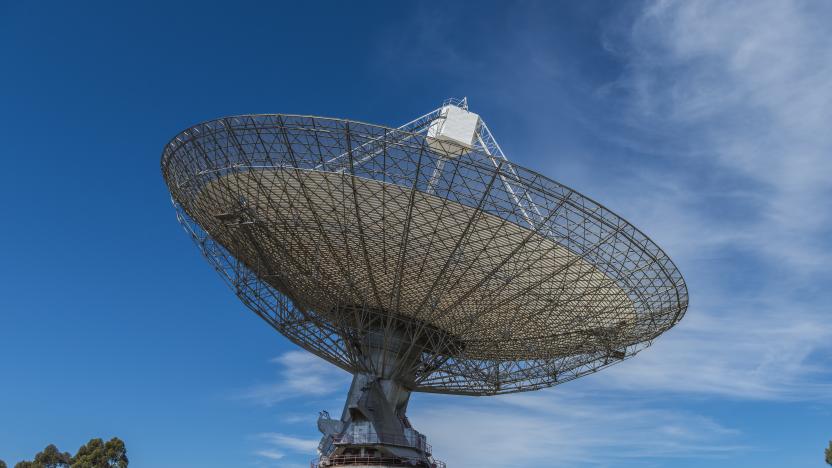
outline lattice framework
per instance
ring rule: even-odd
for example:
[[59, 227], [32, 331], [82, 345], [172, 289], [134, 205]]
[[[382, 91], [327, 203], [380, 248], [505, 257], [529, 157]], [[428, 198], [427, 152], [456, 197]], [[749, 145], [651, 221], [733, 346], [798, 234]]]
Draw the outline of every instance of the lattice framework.
[[398, 376], [416, 391], [482, 395], [531, 390], [561, 383], [630, 357], [680, 320], [687, 308], [687, 290], [679, 271], [663, 251], [637, 229], [601, 205], [556, 182], [508, 162], [487, 131], [481, 146], [472, 150], [450, 143], [437, 144], [418, 131], [430, 122], [430, 115], [402, 130], [344, 120], [292, 115], [247, 115], [206, 122], [180, 133], [164, 150], [162, 168], [181, 222], [210, 262], [248, 307], [295, 343], [351, 372], [369, 372], [366, 353], [369, 332], [382, 329], [386, 340], [405, 340], [400, 355], [418, 355], [418, 359], [401, 359]]

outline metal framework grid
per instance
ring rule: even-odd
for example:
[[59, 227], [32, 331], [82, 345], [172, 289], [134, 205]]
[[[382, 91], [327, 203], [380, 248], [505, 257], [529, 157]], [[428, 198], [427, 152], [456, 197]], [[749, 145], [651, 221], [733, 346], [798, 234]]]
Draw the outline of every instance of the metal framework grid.
[[633, 356], [683, 317], [689, 299], [683, 277], [668, 256], [643, 233], [601, 205], [548, 178], [495, 157], [492, 149], [500, 150], [493, 138], [474, 150], [414, 133], [430, 122], [429, 114], [402, 130], [339, 119], [280, 114], [235, 116], [202, 123], [182, 132], [164, 148], [161, 167], [181, 223], [217, 271], [248, 307], [295, 343], [350, 372], [375, 372], [366, 358], [368, 342], [381, 330], [383, 339], [406, 343], [392, 347], [404, 358], [396, 360], [398, 378], [414, 391], [485, 395], [540, 389], [573, 379]]

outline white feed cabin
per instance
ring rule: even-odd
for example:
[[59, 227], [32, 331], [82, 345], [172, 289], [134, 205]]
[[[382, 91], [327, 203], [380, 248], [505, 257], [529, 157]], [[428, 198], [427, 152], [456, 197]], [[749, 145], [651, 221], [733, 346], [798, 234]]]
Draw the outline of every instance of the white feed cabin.
[[454, 105], [448, 105], [441, 108], [440, 118], [437, 119], [429, 126], [427, 135], [432, 138], [430, 145], [438, 149], [442, 148], [441, 142], [445, 141], [450, 141], [462, 145], [468, 149], [473, 147], [477, 132], [480, 119], [479, 115], [468, 111]]

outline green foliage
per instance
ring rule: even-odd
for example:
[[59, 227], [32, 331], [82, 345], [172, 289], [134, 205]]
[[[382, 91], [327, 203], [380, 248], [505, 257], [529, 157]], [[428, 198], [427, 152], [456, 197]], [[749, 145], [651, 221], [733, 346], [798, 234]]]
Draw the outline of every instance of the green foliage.
[[101, 438], [96, 438], [90, 440], [87, 444], [81, 447], [73, 458], [71, 468], [125, 468], [129, 465], [124, 442], [116, 437], [105, 443]]
[[14, 468], [70, 468], [71, 464], [71, 455], [66, 452], [60, 452], [54, 444], [50, 444], [42, 451], [36, 454], [34, 461], [22, 461], [16, 464]]
[[0, 460], [0, 468], [7, 468], [7, 464], [4, 462], [6, 461]]
[[45, 468], [69, 468], [71, 461], [71, 455], [67, 452], [61, 453], [54, 444], [50, 444], [41, 452], [36, 455], [34, 461], [35, 465]]
[[825, 451], [825, 460], [827, 464], [832, 465], [832, 441], [830, 441], [829, 446]]
[[[51, 444], [36, 455], [34, 461], [22, 461], [15, 464], [14, 468], [128, 468], [128, 462], [127, 453], [124, 442], [116, 437], [106, 442], [99, 438], [94, 438], [84, 445], [80, 447], [74, 457], [67, 452], [60, 452], [55, 445]], [[5, 463], [0, 460], [0, 468], [7, 468]]]

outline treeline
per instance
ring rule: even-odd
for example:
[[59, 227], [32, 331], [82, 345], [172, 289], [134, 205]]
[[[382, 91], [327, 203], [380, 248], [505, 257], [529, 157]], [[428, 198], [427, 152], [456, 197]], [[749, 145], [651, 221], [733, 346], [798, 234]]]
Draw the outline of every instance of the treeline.
[[[53, 444], [48, 445], [44, 450], [36, 454], [33, 461], [21, 461], [14, 465], [14, 468], [124, 468], [128, 467], [127, 451], [124, 442], [116, 437], [106, 442], [99, 438], [94, 438], [84, 445], [80, 447], [74, 456], [67, 452], [62, 452]], [[7, 464], [0, 459], [0, 468], [7, 468]]]

